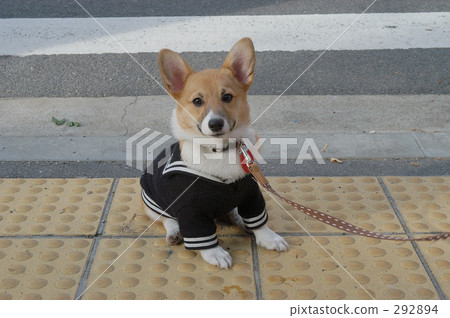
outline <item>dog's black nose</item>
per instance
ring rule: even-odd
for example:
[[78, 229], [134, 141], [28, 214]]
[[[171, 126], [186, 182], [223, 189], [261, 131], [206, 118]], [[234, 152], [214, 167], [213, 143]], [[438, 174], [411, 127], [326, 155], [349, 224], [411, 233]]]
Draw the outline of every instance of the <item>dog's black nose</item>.
[[220, 118], [214, 118], [209, 120], [208, 125], [212, 132], [217, 132], [221, 131], [224, 126], [224, 120]]

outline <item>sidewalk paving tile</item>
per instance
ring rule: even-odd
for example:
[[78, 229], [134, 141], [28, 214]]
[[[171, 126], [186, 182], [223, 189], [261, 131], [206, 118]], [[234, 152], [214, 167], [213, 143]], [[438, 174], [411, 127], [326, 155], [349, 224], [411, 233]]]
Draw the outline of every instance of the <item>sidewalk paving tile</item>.
[[[380, 185], [375, 177], [337, 177], [333, 178], [325, 177], [269, 177], [268, 179], [274, 189], [287, 198], [300, 203], [368, 230], [379, 232], [386, 232], [405, 233]], [[265, 191], [265, 195], [269, 217], [269, 225], [274, 231], [285, 233], [293, 233], [304, 232], [301, 226], [311, 233], [342, 233], [337, 229], [317, 221], [299, 211]]]
[[[126, 239], [102, 239], [93, 265], [93, 269], [89, 278], [86, 292], [82, 299], [174, 299], [178, 300], [189, 299], [255, 299], [255, 288], [252, 259], [251, 242], [250, 238], [234, 237], [222, 237], [220, 241], [222, 246], [230, 252], [234, 260], [234, 267], [230, 270], [221, 270], [204, 262], [198, 253], [186, 250], [183, 246], [168, 247], [164, 238]], [[123, 256], [114, 261], [114, 260], [124, 252]]]
[[261, 265], [262, 287], [264, 299], [373, 299], [428, 299], [438, 299], [437, 294], [418, 258], [409, 242], [388, 242], [375, 239], [358, 237], [295, 237], [287, 237], [290, 244], [290, 250], [286, 253], [281, 253], [259, 249], [259, 261]]
[[406, 224], [411, 232], [450, 232], [450, 216], [449, 212], [450, 206], [450, 177], [385, 177], [383, 179], [404, 218]]
[[111, 187], [112, 179], [94, 179], [81, 178], [77, 179], [0, 179], [0, 233], [11, 236], [36, 235], [91, 235], [95, 234]]
[[426, 244], [429, 242], [418, 242], [418, 244], [437, 281], [446, 295], [450, 295], [450, 257], [449, 259], [450, 251], [450, 240], [446, 240], [434, 242], [433, 244]]
[[46, 238], [34, 239], [16, 239], [0, 239], [0, 299], [74, 299], [76, 290], [83, 272], [84, 266], [88, 257], [92, 239], [69, 239], [65, 238], [61, 239]]

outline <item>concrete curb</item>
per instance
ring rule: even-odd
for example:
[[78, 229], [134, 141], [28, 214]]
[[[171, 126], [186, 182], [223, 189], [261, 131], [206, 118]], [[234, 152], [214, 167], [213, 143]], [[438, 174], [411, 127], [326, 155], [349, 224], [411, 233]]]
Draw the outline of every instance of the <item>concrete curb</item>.
[[[342, 159], [388, 159], [425, 158], [450, 158], [450, 132], [443, 133], [422, 133], [342, 134], [312, 134], [294, 135], [260, 136], [266, 138], [260, 150], [263, 159], [270, 160], [286, 158], [288, 160], [297, 159], [303, 146], [305, 152], [311, 155], [311, 159], [318, 159], [317, 152], [325, 159], [335, 158]], [[127, 136], [96, 136], [46, 137], [0, 136], [0, 161], [126, 161], [126, 144]], [[154, 150], [155, 154], [174, 141], [173, 139]], [[281, 151], [283, 141], [287, 150], [286, 155]], [[310, 144], [304, 143], [309, 138]], [[317, 150], [316, 154], [313, 152], [315, 146]], [[134, 143], [134, 153], [136, 144]], [[326, 150], [322, 151], [326, 145]]]

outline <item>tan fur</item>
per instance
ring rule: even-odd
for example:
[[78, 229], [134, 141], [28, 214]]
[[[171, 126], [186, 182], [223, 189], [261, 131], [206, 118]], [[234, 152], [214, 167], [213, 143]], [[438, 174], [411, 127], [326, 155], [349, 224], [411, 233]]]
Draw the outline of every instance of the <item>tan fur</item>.
[[[159, 65], [164, 83], [168, 92], [177, 101], [178, 105], [176, 112], [177, 121], [183, 130], [198, 136], [202, 136], [197, 127], [198, 123], [201, 123], [209, 110], [221, 115], [228, 121], [229, 125], [237, 128], [250, 125], [250, 113], [247, 98], [247, 93], [253, 81], [253, 74], [255, 54], [251, 39], [245, 38], [236, 43], [228, 55], [221, 69], [207, 69], [196, 73], [181, 56], [174, 52], [166, 49], [161, 51], [159, 55]], [[225, 103], [220, 99], [224, 93], [233, 95], [232, 103]], [[250, 64], [250, 72], [239, 74], [240, 64]], [[201, 107], [197, 107], [191, 102], [199, 96], [206, 103]], [[177, 73], [177, 79], [170, 74]]]

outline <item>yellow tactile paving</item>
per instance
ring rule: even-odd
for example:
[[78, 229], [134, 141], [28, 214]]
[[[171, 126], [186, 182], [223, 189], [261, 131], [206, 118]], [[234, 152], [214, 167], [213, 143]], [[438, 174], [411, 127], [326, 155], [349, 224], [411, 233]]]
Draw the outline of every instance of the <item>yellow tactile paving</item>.
[[448, 240], [443, 240], [431, 243], [429, 242], [418, 242], [419, 247], [423, 254], [437, 281], [446, 295], [450, 295], [450, 240], [446, 239]]
[[[216, 267], [205, 263], [198, 253], [186, 250], [183, 246], [168, 247], [164, 238], [140, 239], [133, 244], [133, 239], [102, 239], [100, 243], [87, 285], [94, 283], [86, 292], [82, 299], [256, 299], [250, 238], [231, 237], [221, 237], [221, 246], [230, 251], [234, 263], [231, 270], [220, 270]], [[107, 270], [108, 266], [132, 244], [132, 246]], [[105, 274], [98, 278], [105, 270]]]
[[[325, 248], [327, 252], [321, 248], [309, 237], [291, 237], [286, 238], [291, 246], [287, 253], [281, 253], [259, 249], [259, 260], [262, 279], [262, 287], [264, 299], [372, 299], [368, 292], [376, 299], [438, 299], [438, 296], [420, 261], [409, 242], [389, 242], [359, 237], [316, 237], [319, 243]], [[353, 277], [352, 279], [327, 253], [328, 251]], [[365, 288], [359, 287], [354, 278]]]
[[[161, 222], [154, 222], [145, 213], [142, 206], [140, 197], [141, 191], [140, 183], [138, 178], [125, 178], [119, 180], [111, 207], [108, 219], [105, 228], [105, 233], [109, 235], [116, 235], [133, 236], [142, 234], [145, 231], [144, 235], [165, 235], [165, 230]], [[217, 232], [220, 235], [244, 234], [239, 228], [232, 226], [224, 226], [218, 223]]]
[[404, 219], [406, 224], [411, 232], [450, 232], [450, 177], [384, 177], [383, 179], [396, 203], [396, 204]]
[[[378, 181], [375, 177], [337, 177], [333, 178], [323, 177], [273, 177], [268, 179], [274, 189], [287, 198], [314, 209], [321, 211], [368, 230], [380, 232], [404, 232], [393, 210]], [[303, 214], [279, 199], [274, 200], [268, 193], [263, 191], [269, 215], [269, 225], [276, 231], [286, 233], [294, 233], [303, 232], [300, 226], [292, 219], [290, 215], [310, 233], [324, 233], [328, 232], [337, 233], [338, 229], [326, 225]], [[277, 202], [280, 202], [289, 214], [280, 207]]]
[[60, 235], [95, 234], [107, 198], [111, 187], [112, 179], [83, 179], [0, 179], [0, 234], [9, 236], [28, 235], [45, 235], [49, 234]]
[[91, 239], [0, 239], [0, 299], [73, 299], [84, 268], [92, 241]]
[[[295, 236], [304, 231], [266, 194], [270, 228], [285, 234], [291, 246], [287, 253], [280, 253], [258, 248], [258, 254], [254, 256], [251, 246], [251, 239], [235, 226], [217, 226], [220, 242], [233, 256], [233, 267], [230, 271], [220, 270], [204, 262], [198, 253], [187, 251], [183, 245], [169, 247], [165, 241], [165, 231], [162, 225], [155, 224], [98, 279], [84, 294], [85, 299], [256, 299], [261, 291], [264, 299], [370, 299], [369, 295], [308, 236]], [[112, 179], [0, 179], [0, 299], [74, 299], [93, 242], [85, 236], [95, 234], [112, 185]], [[336, 236], [337, 230], [311, 219], [283, 203], [284, 208], [311, 233], [318, 233], [316, 238], [375, 299], [438, 299], [439, 295], [410, 242], [381, 241], [357, 236]], [[276, 190], [293, 200], [343, 219], [370, 230], [403, 233], [402, 228], [377, 179], [373, 177], [306, 178], [290, 177], [269, 177], [270, 182]], [[384, 181], [409, 229], [414, 232], [433, 232], [450, 231], [450, 177], [383, 177]], [[113, 196], [104, 231], [100, 236], [99, 244], [87, 282], [87, 287], [152, 223], [141, 208], [139, 178], [119, 179]], [[446, 297], [450, 296], [450, 240], [434, 242], [418, 242], [424, 258]], [[259, 266], [253, 264], [253, 257], [258, 257]], [[62, 238], [69, 235], [79, 237]]]

